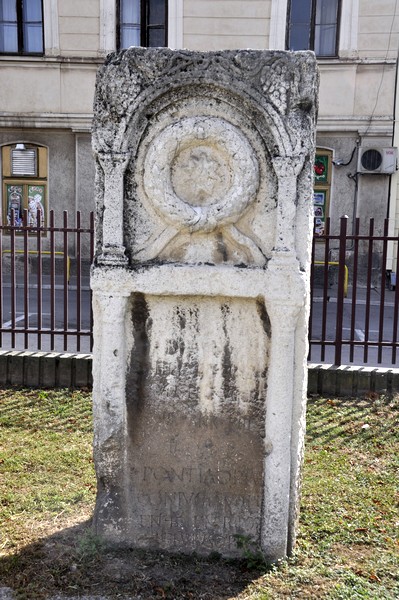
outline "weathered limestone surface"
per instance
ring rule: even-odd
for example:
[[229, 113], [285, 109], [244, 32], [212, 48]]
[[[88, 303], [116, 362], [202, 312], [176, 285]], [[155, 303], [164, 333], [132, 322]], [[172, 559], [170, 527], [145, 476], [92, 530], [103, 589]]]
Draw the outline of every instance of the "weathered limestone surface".
[[232, 556], [237, 554], [235, 535], [246, 535], [259, 543], [270, 561], [286, 556], [292, 548], [295, 535], [303, 441], [306, 386], [307, 294], [311, 232], [312, 167], [318, 79], [314, 54], [259, 51], [196, 52], [134, 48], [109, 56], [97, 76], [93, 146], [97, 159], [97, 258], [92, 273], [95, 337], [93, 385], [95, 428], [94, 452], [98, 481], [98, 495], [95, 516], [96, 529], [108, 542], [139, 547], [202, 553], [216, 551]]

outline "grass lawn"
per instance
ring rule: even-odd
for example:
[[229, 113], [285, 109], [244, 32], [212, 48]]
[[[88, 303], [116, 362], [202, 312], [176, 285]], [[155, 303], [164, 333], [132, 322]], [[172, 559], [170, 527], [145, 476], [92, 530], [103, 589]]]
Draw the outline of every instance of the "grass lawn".
[[[91, 531], [90, 521], [95, 495], [95, 481], [91, 450], [91, 401], [89, 392], [73, 391], [0, 389], [0, 586], [12, 587], [18, 600], [44, 599], [60, 593], [77, 597], [88, 593], [128, 599], [259, 600], [286, 598], [368, 599], [399, 599], [399, 549], [398, 540], [399, 518], [399, 399], [375, 395], [360, 399], [333, 399], [311, 398], [308, 405], [308, 426], [299, 535], [294, 556], [280, 565], [266, 569], [254, 554], [238, 562], [224, 561], [216, 556], [207, 558], [162, 555], [136, 551], [112, 551], [105, 549]], [[249, 569], [250, 563], [255, 563], [255, 569]]]

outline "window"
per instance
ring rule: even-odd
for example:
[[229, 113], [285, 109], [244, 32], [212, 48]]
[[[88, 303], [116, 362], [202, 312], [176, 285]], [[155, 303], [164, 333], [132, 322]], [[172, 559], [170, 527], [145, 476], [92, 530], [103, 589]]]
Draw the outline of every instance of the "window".
[[1, 150], [2, 173], [3, 187], [2, 192], [3, 204], [2, 209], [3, 223], [11, 224], [13, 216], [15, 226], [23, 223], [23, 211], [27, 210], [27, 224], [33, 226], [37, 225], [37, 210], [41, 211], [42, 226], [47, 221], [47, 148], [30, 144], [19, 143], [14, 145], [3, 146]]
[[32, 54], [40, 55], [43, 54], [43, 21], [42, 0], [0, 0], [0, 53], [7, 54], [17, 54], [21, 55]]
[[167, 26], [168, 4], [167, 0], [119, 0], [118, 7], [118, 22], [119, 24], [117, 45], [119, 49], [126, 48], [130, 46], [158, 47], [163, 47], [167, 45]]
[[290, 0], [288, 8], [287, 31], [287, 48], [290, 50], [304, 50], [309, 49], [314, 50], [317, 56], [322, 57], [338, 56], [338, 26], [341, 0]]

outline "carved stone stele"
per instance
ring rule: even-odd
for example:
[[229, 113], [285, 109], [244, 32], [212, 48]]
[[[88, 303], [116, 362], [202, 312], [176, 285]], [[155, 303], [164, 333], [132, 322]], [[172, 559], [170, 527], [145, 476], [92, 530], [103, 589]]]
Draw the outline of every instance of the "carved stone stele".
[[312, 181], [318, 78], [315, 58], [311, 52], [227, 51], [205, 53], [162, 49], [131, 48], [108, 57], [97, 78], [92, 145], [97, 159], [96, 193], [97, 197], [96, 261], [92, 271], [94, 319], [94, 453], [98, 482], [95, 527], [108, 543], [183, 552], [237, 554], [236, 535], [248, 536], [261, 546], [267, 558], [274, 561], [289, 554], [294, 544], [304, 432]]

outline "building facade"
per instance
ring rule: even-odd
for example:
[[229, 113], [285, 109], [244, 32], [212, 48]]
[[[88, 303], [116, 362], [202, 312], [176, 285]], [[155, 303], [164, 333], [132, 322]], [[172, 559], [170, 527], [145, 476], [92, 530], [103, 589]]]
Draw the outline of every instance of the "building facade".
[[131, 45], [166, 45], [172, 48], [207, 50], [246, 48], [263, 49], [314, 49], [318, 58], [321, 80], [315, 173], [315, 213], [320, 233], [328, 215], [334, 224], [341, 215], [348, 215], [350, 228], [357, 215], [364, 224], [370, 217], [375, 217], [377, 228], [381, 228], [383, 219], [390, 215], [392, 233], [399, 222], [395, 145], [399, 142], [395, 127], [396, 79], [399, 24], [399, 5], [393, 0], [222, 0], [1, 0], [0, 5], [0, 98], [1, 202], [4, 223], [13, 208], [54, 208], [56, 212], [81, 210], [84, 217], [94, 206], [94, 167], [90, 137], [94, 87], [97, 68], [109, 52]]

